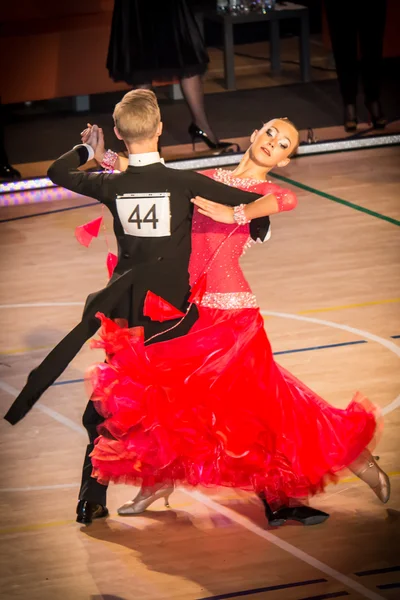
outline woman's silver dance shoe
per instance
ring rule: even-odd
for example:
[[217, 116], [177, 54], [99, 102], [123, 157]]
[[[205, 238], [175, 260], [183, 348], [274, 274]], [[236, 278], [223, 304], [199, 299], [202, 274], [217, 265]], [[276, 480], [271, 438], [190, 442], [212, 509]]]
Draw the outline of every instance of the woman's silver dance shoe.
[[141, 488], [139, 492], [135, 498], [118, 508], [118, 514], [122, 516], [131, 515], [135, 515], [143, 513], [152, 503], [159, 499], [164, 498], [165, 507], [169, 508], [169, 498], [174, 490], [174, 486], [164, 485], [163, 486], [155, 489], [155, 487], [147, 488]]

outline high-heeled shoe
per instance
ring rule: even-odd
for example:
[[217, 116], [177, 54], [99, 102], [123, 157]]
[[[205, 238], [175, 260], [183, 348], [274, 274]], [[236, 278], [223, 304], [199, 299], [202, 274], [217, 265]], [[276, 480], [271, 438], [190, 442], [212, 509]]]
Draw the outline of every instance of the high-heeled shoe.
[[283, 525], [286, 521], [293, 520], [301, 523], [305, 526], [309, 526], [319, 524], [323, 522], [329, 518], [329, 514], [314, 508], [304, 505], [293, 507], [283, 506], [275, 511], [272, 510], [265, 498], [265, 496], [262, 492], [259, 497], [263, 503], [266, 517], [270, 526], [277, 527]]
[[21, 179], [21, 173], [13, 167], [7, 162], [0, 164], [0, 180], [14, 180]]
[[387, 121], [383, 114], [379, 101], [375, 101], [371, 102], [366, 101], [365, 105], [369, 113], [370, 123], [374, 129], [383, 129], [386, 127]]
[[190, 136], [191, 136], [193, 151], [195, 151], [195, 145], [196, 141], [201, 141], [205, 143], [210, 150], [216, 151], [220, 153], [231, 152], [240, 152], [240, 147], [237, 143], [223, 142], [213, 142], [209, 137], [205, 131], [201, 129], [195, 124], [191, 123], [188, 130]]
[[[382, 503], [387, 503], [390, 497], [391, 487], [389, 478], [387, 474], [377, 465], [375, 461], [369, 461], [364, 468], [359, 471], [355, 473], [358, 477], [366, 482]], [[378, 483], [375, 487], [369, 484], [368, 480], [363, 479], [362, 475], [367, 472], [371, 468], [375, 467], [378, 471]]]
[[152, 503], [159, 499], [164, 498], [164, 503], [167, 508], [169, 508], [169, 498], [174, 490], [174, 486], [163, 486], [153, 491], [155, 488], [142, 488], [134, 499], [126, 503], [117, 510], [118, 514], [122, 516], [131, 515], [135, 515], [143, 513]]
[[357, 124], [358, 124], [356, 112], [356, 108], [355, 104], [347, 104], [344, 108], [344, 128], [346, 132], [353, 133], [357, 130]]

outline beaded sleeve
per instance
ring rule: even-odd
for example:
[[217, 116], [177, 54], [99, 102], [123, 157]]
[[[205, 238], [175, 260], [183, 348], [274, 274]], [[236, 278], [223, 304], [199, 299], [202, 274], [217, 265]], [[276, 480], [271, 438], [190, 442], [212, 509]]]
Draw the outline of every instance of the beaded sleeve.
[[295, 194], [289, 190], [283, 188], [279, 188], [279, 190], [274, 192], [269, 192], [274, 194], [277, 200], [278, 204], [279, 212], [289, 211], [294, 209], [297, 205], [297, 198]]
[[115, 169], [115, 165], [118, 159], [118, 154], [109, 149], [108, 149], [105, 154], [101, 163], [100, 164], [104, 169], [108, 171], [112, 171]]

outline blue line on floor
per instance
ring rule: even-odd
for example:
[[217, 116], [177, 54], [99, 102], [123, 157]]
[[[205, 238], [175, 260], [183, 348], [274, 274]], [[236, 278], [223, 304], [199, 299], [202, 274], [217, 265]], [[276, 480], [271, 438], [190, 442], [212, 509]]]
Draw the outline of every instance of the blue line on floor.
[[364, 344], [368, 342], [365, 340], [359, 340], [355, 341], [332, 344], [301, 348], [297, 349], [289, 350], [275, 352], [272, 354], [277, 355], [288, 354], [301, 352], [317, 350], [324, 349], [339, 347], [353, 345]]
[[57, 386], [71, 384], [84, 382], [84, 379], [80, 378], [79, 379], [67, 380], [62, 381], [54, 383], [53, 386]]
[[0, 220], [0, 223], [4, 223], [9, 222], [40, 216], [44, 216], [46, 215], [64, 212], [74, 210], [101, 204], [98, 202], [93, 202], [91, 203], [85, 204], [77, 206], [62, 208], [64, 209], [59, 209], [26, 215]]
[[204, 597], [199, 600], [225, 600], [230, 598], [241, 597], [254, 594], [265, 592], [287, 589], [320, 583], [325, 583], [328, 581], [325, 579], [318, 579], [314, 580], [311, 580], [286, 584], [257, 588], [234, 592], [205, 597]]
[[360, 577], [373, 575], [377, 574], [381, 574], [395, 572], [400, 571], [400, 566], [394, 566], [392, 567], [388, 567], [377, 569], [368, 570], [359, 572], [357, 572], [354, 574]]
[[338, 591], [340, 592], [335, 592], [314, 596], [307, 596], [309, 597], [298, 599], [301, 600], [329, 600], [329, 599], [342, 597], [351, 595], [348, 592], [344, 591]]
[[[362, 344], [369, 343], [365, 340], [358, 340], [354, 341], [332, 344], [310, 347], [282, 351], [274, 352], [274, 356], [288, 354], [310, 351], [325, 349]], [[84, 382], [84, 379], [80, 379], [66, 380], [54, 383], [53, 386], [57, 386]]]
[[400, 337], [400, 335], [395, 335], [393, 336], [389, 336], [393, 339], [399, 339]]
[[400, 582], [394, 582], [396, 583], [391, 583], [379, 585], [376, 586], [377, 588], [382, 590], [395, 589], [400, 588]]

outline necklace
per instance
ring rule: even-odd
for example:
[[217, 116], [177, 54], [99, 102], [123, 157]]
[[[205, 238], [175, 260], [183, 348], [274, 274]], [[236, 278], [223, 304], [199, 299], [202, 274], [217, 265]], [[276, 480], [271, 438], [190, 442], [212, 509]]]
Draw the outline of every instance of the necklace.
[[234, 187], [248, 188], [253, 187], [262, 183], [266, 183], [267, 181], [263, 179], [247, 178], [243, 178], [232, 175], [231, 171], [226, 170], [221, 168], [217, 168], [214, 177], [215, 181], [216, 180], [227, 185]]

